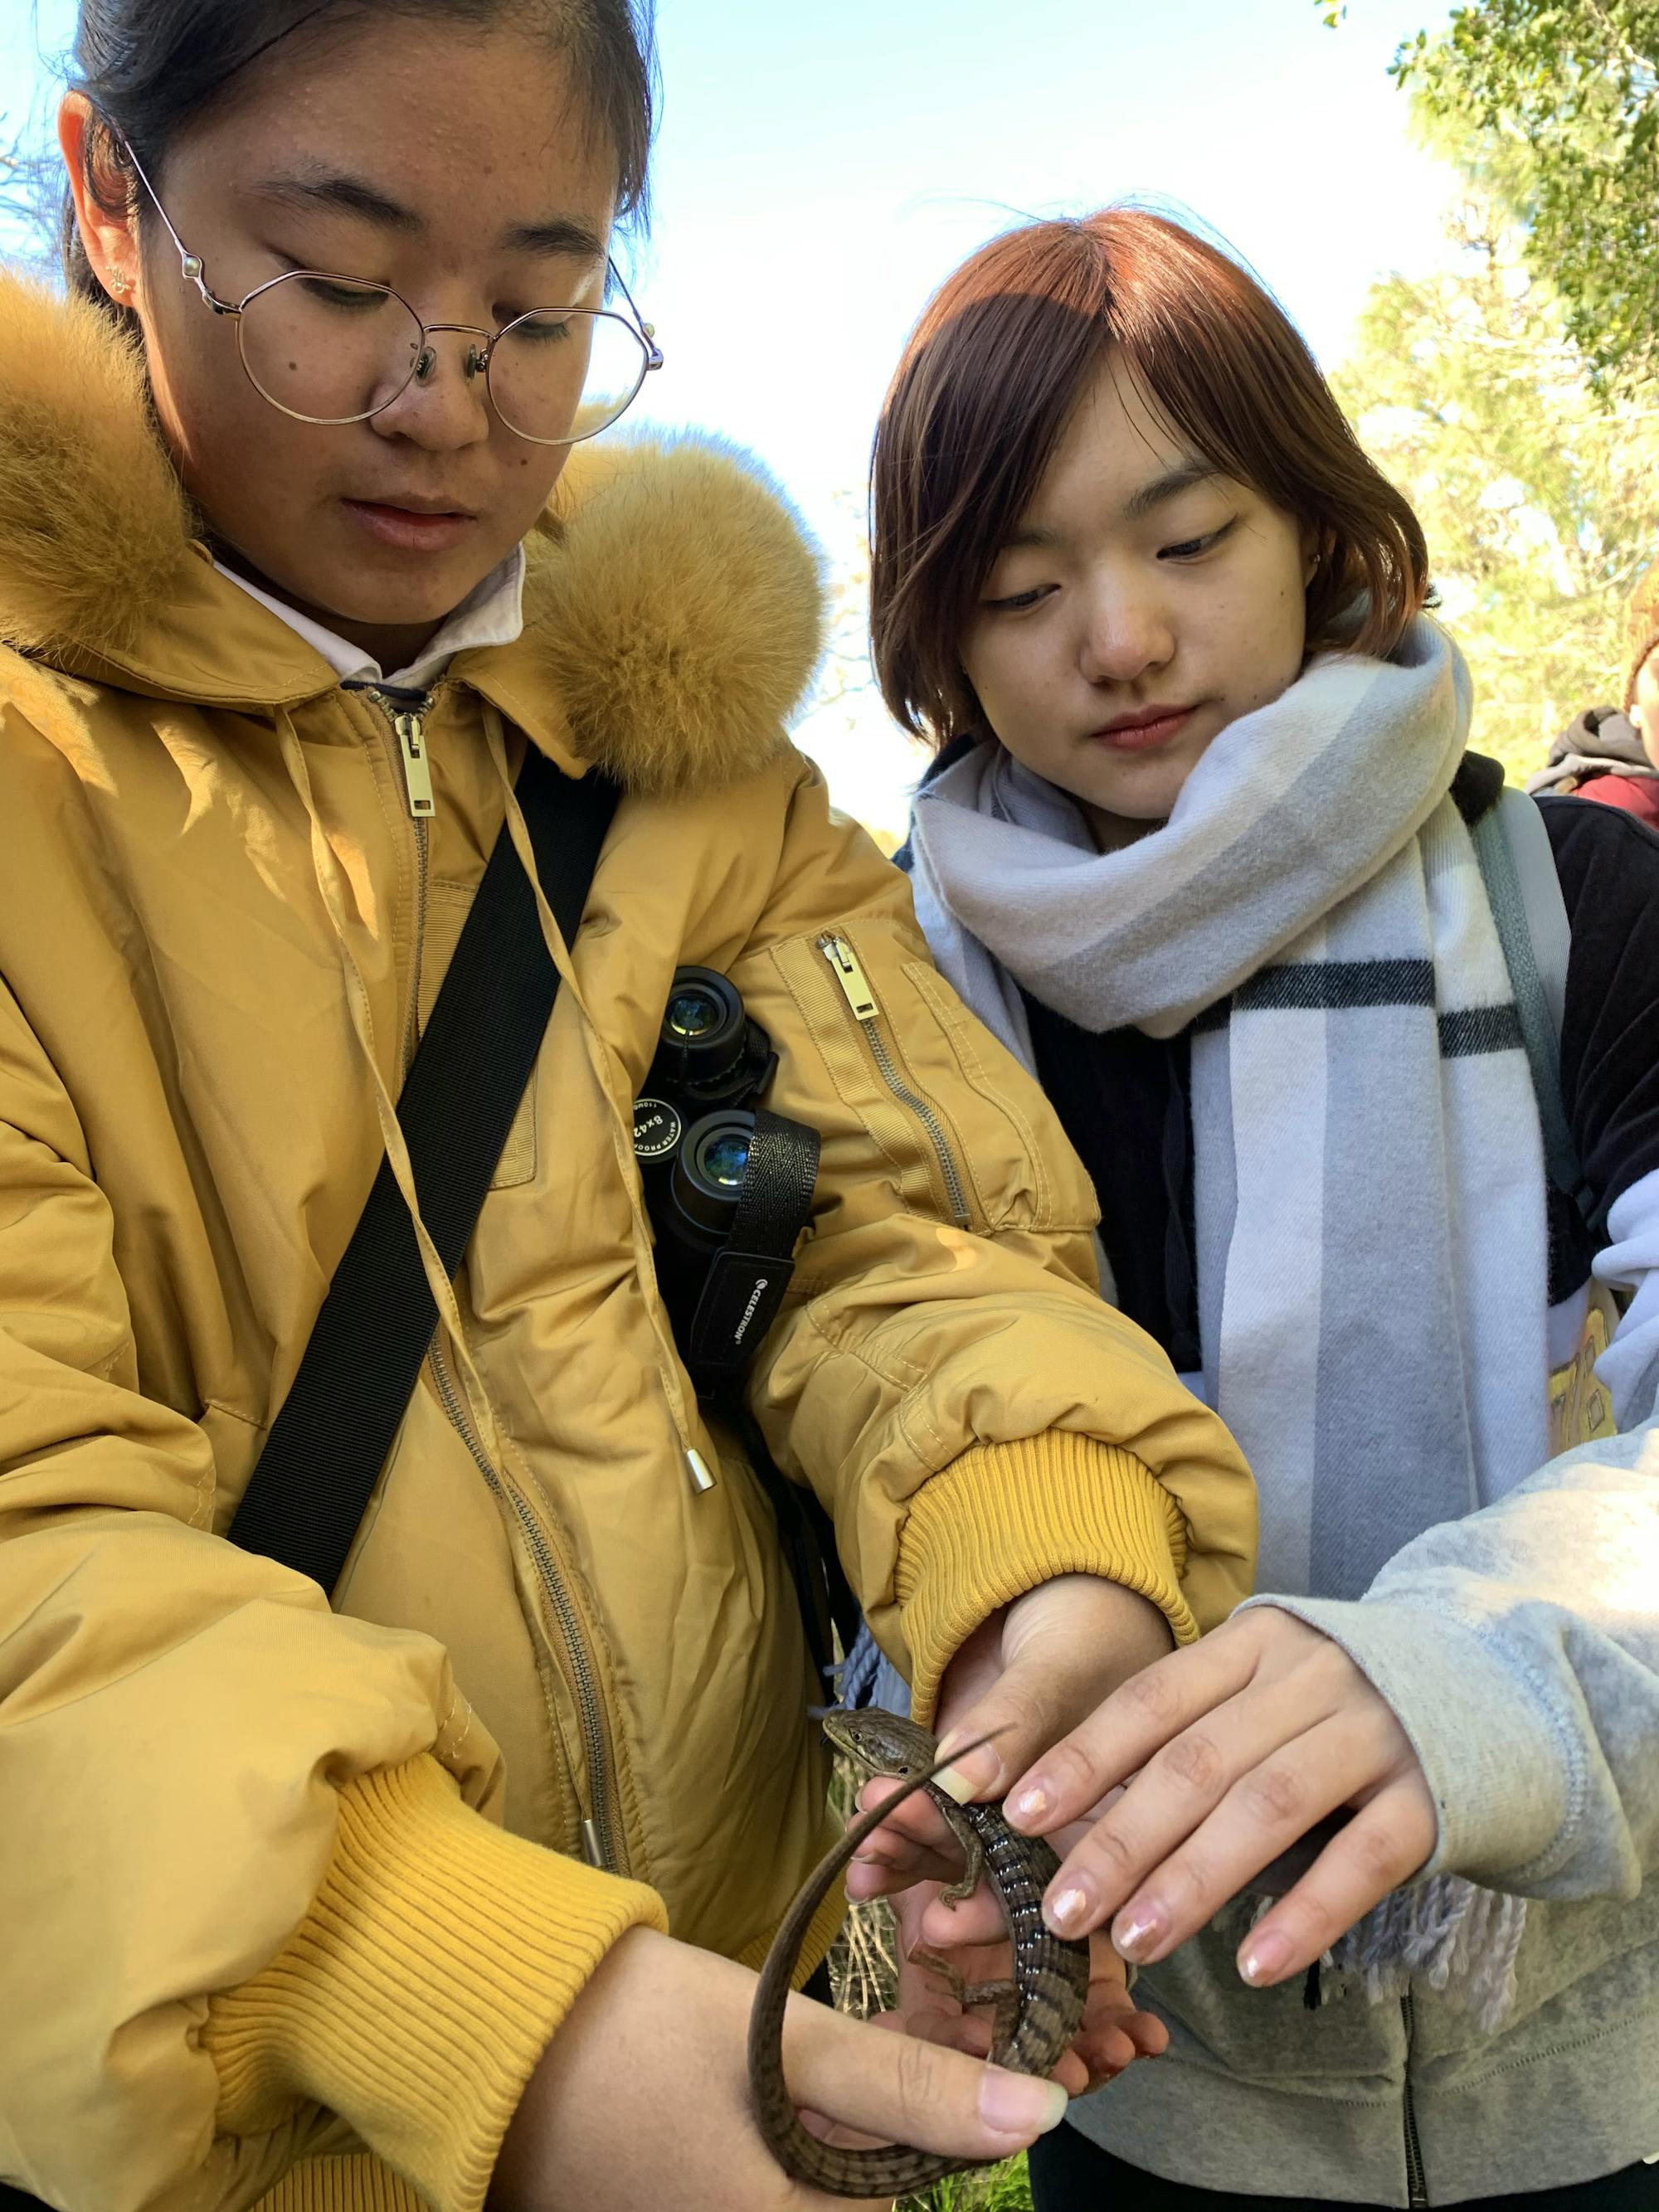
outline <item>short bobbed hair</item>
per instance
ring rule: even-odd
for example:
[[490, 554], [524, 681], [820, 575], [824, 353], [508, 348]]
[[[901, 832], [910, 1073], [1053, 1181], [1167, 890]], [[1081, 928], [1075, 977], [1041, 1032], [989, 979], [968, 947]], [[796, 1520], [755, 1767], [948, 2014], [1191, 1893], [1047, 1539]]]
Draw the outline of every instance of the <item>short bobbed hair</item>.
[[876, 437], [872, 471], [872, 626], [873, 661], [887, 705], [903, 727], [940, 745], [981, 726], [981, 714], [961, 663], [961, 643], [994, 561], [1030, 502], [1076, 405], [1113, 355], [1196, 455], [1313, 530], [1321, 557], [1306, 596], [1309, 652], [1335, 644], [1376, 656], [1389, 653], [1428, 598], [1428, 563], [1422, 529], [1410, 505], [1363, 452], [1299, 333], [1257, 281], [1217, 247], [1171, 220], [1142, 209], [1115, 207], [1084, 218], [1033, 222], [988, 242], [949, 278], [921, 317], [890, 388]]

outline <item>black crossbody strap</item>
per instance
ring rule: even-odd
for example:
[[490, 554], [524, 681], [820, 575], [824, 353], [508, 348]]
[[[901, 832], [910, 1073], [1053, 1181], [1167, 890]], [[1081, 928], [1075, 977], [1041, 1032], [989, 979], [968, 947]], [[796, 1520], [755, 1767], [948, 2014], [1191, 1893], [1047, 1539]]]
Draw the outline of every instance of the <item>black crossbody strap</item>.
[[793, 1273], [793, 1252], [811, 1206], [819, 1164], [821, 1141], [816, 1130], [757, 1105], [745, 1179], [726, 1245], [713, 1261], [690, 1328], [686, 1353], [690, 1369], [699, 1388], [718, 1388], [739, 1376], [776, 1316]]
[[[228, 1532], [235, 1543], [281, 1561], [332, 1590], [411, 1397], [438, 1316], [412, 1222], [387, 1160], [384, 1159], [323, 1304], [291, 1389], [277, 1416]], [[459, 1268], [551, 1016], [560, 979], [542, 933], [533, 891], [505, 824], [499, 834], [397, 1105], [423, 1220], [447, 1275]], [[619, 790], [596, 774], [574, 781], [530, 747], [516, 787], [544, 890], [566, 946], [573, 945]]]

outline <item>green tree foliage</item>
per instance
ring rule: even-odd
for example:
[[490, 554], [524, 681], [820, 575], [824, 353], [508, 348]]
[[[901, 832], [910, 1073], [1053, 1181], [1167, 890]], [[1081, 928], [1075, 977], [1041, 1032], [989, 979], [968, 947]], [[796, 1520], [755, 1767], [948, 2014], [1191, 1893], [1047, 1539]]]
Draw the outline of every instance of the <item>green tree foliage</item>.
[[1504, 761], [1517, 781], [1542, 766], [1548, 738], [1584, 706], [1620, 697], [1623, 605], [1635, 577], [1659, 552], [1659, 405], [1601, 398], [1557, 292], [1530, 273], [1527, 236], [1492, 190], [1472, 179], [1447, 223], [1455, 253], [1447, 270], [1419, 279], [1395, 275], [1374, 286], [1334, 389], [1368, 448], [1413, 501], [1424, 524], [1444, 618], [1472, 663], [1476, 694], [1475, 744]]
[[[1400, 48], [1392, 73], [1413, 96], [1420, 117], [1462, 137], [1482, 137], [1505, 154], [1514, 191], [1512, 210], [1527, 230], [1527, 264], [1559, 292], [1565, 328], [1589, 362], [1599, 389], [1627, 392], [1650, 380], [1659, 365], [1659, 0], [1467, 0], [1440, 34], [1420, 32]], [[1346, 10], [1341, 0], [1314, 0], [1333, 26]]]

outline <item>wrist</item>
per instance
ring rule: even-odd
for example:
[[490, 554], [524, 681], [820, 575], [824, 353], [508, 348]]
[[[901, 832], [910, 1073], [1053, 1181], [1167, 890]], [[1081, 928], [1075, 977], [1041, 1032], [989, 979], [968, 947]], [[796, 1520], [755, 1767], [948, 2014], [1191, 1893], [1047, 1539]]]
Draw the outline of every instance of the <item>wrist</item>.
[[945, 1671], [935, 1732], [959, 1747], [969, 1735], [995, 1726], [1001, 1740], [985, 1743], [955, 1762], [956, 1778], [981, 1796], [1011, 1784], [1035, 1759], [1129, 1680], [1170, 1654], [1176, 1642], [1166, 1613], [1158, 1604], [1116, 1581], [1086, 1572], [1053, 1577], [990, 1617], [960, 1646]]
[[1139, 1591], [1103, 1577], [1079, 1574], [1057, 1577], [1009, 1607], [1009, 1629], [1018, 1637], [1024, 1613], [1048, 1613], [1063, 1592], [1068, 1607], [1073, 1603], [1087, 1620], [1079, 1620], [1079, 1632], [1086, 1632], [1106, 1673], [1101, 1692], [1103, 1696], [1177, 1648], [1176, 1639], [1164, 1608]]
[[1177, 1650], [1177, 1640], [1167, 1613], [1150, 1596], [1119, 1583], [1105, 1582], [1115, 1620], [1114, 1638], [1127, 1662], [1124, 1677]]
[[502, 2142], [485, 2201], [485, 2212], [541, 2212], [552, 2203], [552, 2177], [572, 2171], [571, 2159], [577, 2148], [568, 2138], [572, 2110], [586, 2101], [586, 2063], [593, 2055], [590, 2049], [618, 2000], [623, 2002], [634, 1987], [649, 1988], [656, 1966], [653, 1954], [672, 1940], [648, 1926], [638, 1923], [624, 1931], [603, 1955], [532, 2072]]

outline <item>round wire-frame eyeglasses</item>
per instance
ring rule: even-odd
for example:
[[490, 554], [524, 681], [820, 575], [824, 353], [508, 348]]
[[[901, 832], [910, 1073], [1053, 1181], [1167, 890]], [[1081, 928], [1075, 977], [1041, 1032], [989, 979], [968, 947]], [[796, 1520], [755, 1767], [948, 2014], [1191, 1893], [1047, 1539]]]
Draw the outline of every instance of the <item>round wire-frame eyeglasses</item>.
[[[222, 299], [207, 285], [202, 259], [185, 245], [140, 162], [123, 139], [121, 146], [178, 251], [181, 275], [216, 315], [237, 320], [239, 356], [250, 382], [267, 403], [291, 419], [325, 426], [341, 426], [371, 419], [395, 403], [411, 382], [427, 382], [438, 360], [429, 339], [446, 331], [483, 341], [467, 348], [461, 367], [467, 381], [483, 374], [492, 406], [506, 428], [529, 442], [550, 447], [584, 442], [613, 424], [636, 397], [647, 374], [664, 366], [653, 325], [644, 320], [615, 262], [607, 257], [607, 271], [627, 303], [632, 320], [611, 310], [542, 307], [526, 311], [491, 331], [483, 326], [449, 322], [427, 324], [391, 285], [313, 269], [289, 270], [254, 288], [238, 302]], [[378, 379], [380, 388], [372, 404], [343, 413], [313, 414], [289, 405], [265, 387], [248, 356], [249, 309], [289, 286], [333, 286], [356, 300], [377, 297], [402, 307], [416, 336], [398, 376]], [[568, 409], [573, 427], [552, 437], [524, 428], [497, 392], [491, 373], [503, 343], [520, 337], [526, 343], [553, 329], [564, 330], [576, 317], [590, 336], [605, 325], [633, 343], [620, 349], [628, 365], [622, 383], [597, 407], [584, 408], [580, 398]]]

